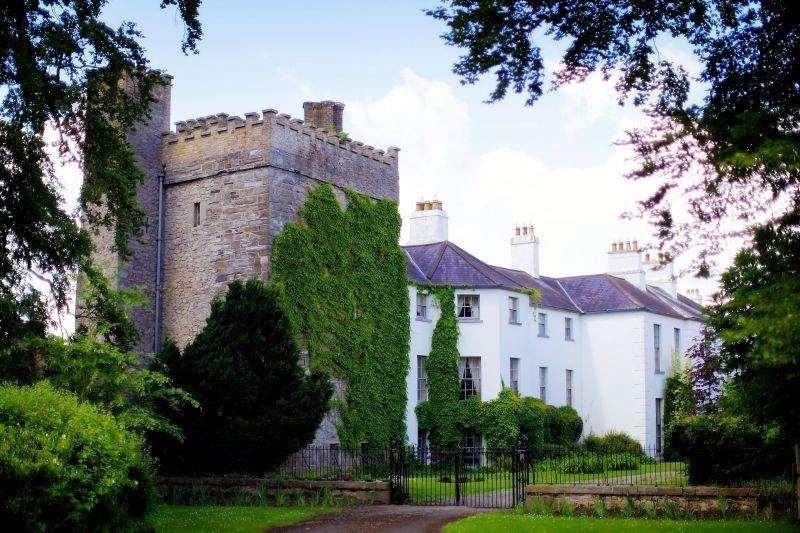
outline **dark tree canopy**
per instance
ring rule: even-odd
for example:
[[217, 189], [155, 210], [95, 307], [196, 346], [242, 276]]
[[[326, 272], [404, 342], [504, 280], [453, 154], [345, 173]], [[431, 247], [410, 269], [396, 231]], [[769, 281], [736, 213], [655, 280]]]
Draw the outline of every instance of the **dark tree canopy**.
[[261, 474], [280, 464], [291, 454], [309, 443], [328, 408], [328, 403], [333, 391], [327, 375], [315, 371], [307, 375], [299, 363], [299, 351], [294, 330], [285, 314], [279, 290], [254, 277], [245, 283], [238, 280], [230, 284], [225, 299], [215, 299], [205, 327], [180, 355], [173, 343], [168, 346], [161, 358], [175, 384], [190, 394], [199, 402], [200, 410], [190, 409], [177, 422], [184, 430], [185, 442], [177, 447], [172, 441], [153, 447], [166, 469], [182, 472], [245, 472]]
[[[533, 2], [525, 0], [444, 0], [428, 14], [448, 24], [443, 40], [466, 51], [453, 68], [465, 83], [474, 83], [485, 75], [494, 74], [497, 83], [488, 101], [503, 99], [509, 90], [526, 94], [529, 106], [541, 96], [548, 79], [541, 45], [550, 39], [565, 43], [560, 69], [552, 75], [553, 88], [583, 79], [595, 71], [615, 80], [621, 103], [627, 100], [644, 107], [652, 121], [648, 127], [629, 132], [627, 141], [634, 149], [640, 166], [629, 175], [635, 179], [656, 176], [660, 181], [653, 194], [641, 202], [640, 211], [654, 222], [661, 245], [674, 255], [697, 243], [698, 272], [707, 275], [707, 263], [720, 249], [726, 235], [749, 231], [752, 223], [779, 224], [773, 216], [800, 209], [800, 10], [794, 3], [781, 0], [690, 0], [686, 1], [580, 0]], [[691, 79], [682, 66], [662, 56], [657, 47], [664, 38], [688, 43], [702, 66], [698, 79]], [[690, 83], [698, 83], [704, 95], [701, 102], [690, 101]], [[689, 217], [682, 220], [678, 211], [688, 205]]]
[[[71, 277], [76, 271], [87, 269], [92, 245], [87, 231], [78, 227], [77, 214], [64, 211], [52, 156], [46, 150], [43, 135], [47, 128], [58, 132], [55, 151], [65, 158], [77, 160], [85, 169], [79, 207], [88, 222], [114, 228], [116, 248], [125, 256], [129, 238], [135, 235], [145, 220], [136, 200], [136, 188], [144, 177], [125, 138], [125, 133], [146, 116], [153, 86], [164, 82], [160, 74], [151, 70], [140, 43], [141, 35], [133, 22], [125, 22], [115, 29], [102, 22], [102, 11], [108, 0], [9, 0], [0, 4], [0, 174], [0, 322], [16, 325], [2, 328], [1, 335], [13, 335], [16, 330], [40, 331], [42, 318], [35, 303], [40, 297], [29, 285], [27, 277], [30, 271], [49, 282], [57, 306], [64, 307]], [[176, 6], [185, 25], [183, 51], [194, 51], [202, 32], [198, 20], [199, 0], [161, 0], [161, 7]]]

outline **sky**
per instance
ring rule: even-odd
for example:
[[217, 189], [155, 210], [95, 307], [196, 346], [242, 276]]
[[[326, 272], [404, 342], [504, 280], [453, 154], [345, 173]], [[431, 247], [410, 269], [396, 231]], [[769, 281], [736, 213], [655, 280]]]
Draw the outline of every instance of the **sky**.
[[[618, 106], [612, 83], [593, 75], [586, 82], [546, 93], [532, 108], [524, 105], [524, 95], [510, 95], [500, 103], [483, 103], [493, 86], [491, 77], [473, 86], [461, 85], [451, 69], [460, 52], [441, 41], [444, 24], [423, 14], [423, 9], [435, 6], [436, 0], [263, 2], [206, 0], [200, 10], [204, 33], [197, 55], [185, 55], [179, 50], [184, 28], [174, 9], [160, 10], [157, 1], [111, 1], [104, 17], [112, 25], [124, 20], [135, 21], [145, 36], [143, 43], [153, 66], [173, 75], [172, 122], [222, 112], [240, 115], [270, 107], [302, 119], [302, 101], [330, 99], [345, 103], [344, 128], [351, 138], [379, 148], [400, 146], [400, 211], [405, 221], [419, 199], [439, 198], [449, 216], [450, 239], [488, 263], [510, 265], [510, 239], [516, 223], [533, 223], [540, 240], [540, 271], [547, 276], [562, 276], [605, 272], [610, 242], [624, 240], [651, 241], [652, 229], [642, 220], [622, 220], [620, 214], [633, 209], [656, 183], [632, 183], [623, 176], [633, 165], [629, 149], [618, 144], [626, 129], [643, 124], [645, 117], [635, 108]], [[681, 61], [690, 72], [697, 72], [697, 63], [684, 47], [670, 42], [659, 49], [662, 54]], [[714, 283], [685, 276], [679, 280], [679, 289], [698, 288], [708, 296], [714, 289]], [[544, 47], [545, 62], [553, 68], [559, 63], [558, 45]], [[75, 188], [75, 169], [63, 169], [68, 187]], [[408, 239], [405, 222], [400, 243]]]

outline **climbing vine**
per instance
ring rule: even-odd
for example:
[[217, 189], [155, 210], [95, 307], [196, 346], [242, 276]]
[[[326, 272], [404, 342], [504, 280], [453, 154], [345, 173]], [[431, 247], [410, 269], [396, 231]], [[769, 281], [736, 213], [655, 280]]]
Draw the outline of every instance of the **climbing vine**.
[[431, 347], [426, 365], [428, 385], [428, 400], [418, 405], [416, 410], [420, 426], [430, 430], [429, 441], [434, 447], [445, 448], [457, 445], [461, 439], [459, 392], [459, 383], [458, 368], [459, 354], [457, 346], [459, 335], [458, 325], [455, 313], [455, 298], [454, 289], [449, 286], [429, 286], [421, 290], [427, 290], [435, 299], [440, 309], [440, 315], [432, 334]]
[[406, 258], [398, 243], [401, 221], [395, 201], [374, 200], [352, 191], [346, 191], [347, 208], [341, 208], [329, 184], [309, 191], [308, 199], [300, 211], [300, 221], [287, 225], [274, 241], [271, 261], [273, 278], [284, 290], [288, 314], [301, 336], [301, 343], [308, 349], [310, 367], [324, 370], [345, 383], [343, 393], [338, 395], [335, 404], [341, 418], [337, 428], [341, 445], [351, 450], [364, 441], [375, 447], [385, 447], [392, 439], [405, 437], [406, 379], [409, 368], [409, 306]]

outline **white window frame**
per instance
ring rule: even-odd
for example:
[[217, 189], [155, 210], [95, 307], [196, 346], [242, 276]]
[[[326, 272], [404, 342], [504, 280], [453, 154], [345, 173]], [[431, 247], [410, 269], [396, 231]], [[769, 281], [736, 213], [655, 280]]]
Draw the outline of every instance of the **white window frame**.
[[510, 388], [517, 394], [519, 394], [519, 373], [520, 359], [517, 357], [509, 357], [509, 372]]
[[663, 373], [661, 355], [661, 324], [653, 324], [653, 335], [654, 353], [653, 351], [655, 373], [659, 374]]
[[476, 321], [480, 319], [480, 295], [476, 294], [459, 294], [457, 297], [457, 316], [459, 320], [466, 321], [474, 320]]
[[416, 301], [416, 318], [422, 320], [427, 320], [428, 317], [427, 313], [428, 305], [428, 294], [423, 292], [417, 292]]
[[573, 399], [574, 386], [574, 369], [565, 369], [565, 397], [566, 405], [573, 408], [573, 404], [574, 398]]
[[574, 332], [573, 330], [574, 322], [572, 317], [565, 317], [565, 341], [574, 341]]
[[660, 456], [662, 452], [663, 426], [663, 398], [655, 398], [655, 424], [656, 455]]
[[418, 355], [417, 358], [417, 397], [418, 403], [428, 400], [429, 391], [427, 379], [427, 371], [426, 367], [428, 356]]
[[673, 351], [676, 356], [680, 356], [681, 352], [682, 354], [681, 348], [681, 344], [682, 338], [681, 340], [682, 333], [680, 328], [674, 327], [673, 330], [673, 344], [674, 342]]
[[548, 367], [539, 367], [539, 398], [542, 402], [547, 403], [547, 381]]
[[510, 324], [522, 324], [519, 320], [519, 297], [508, 296], [509, 321]]
[[548, 338], [547, 326], [548, 318], [546, 313], [540, 312], [537, 319], [538, 325], [538, 336], [544, 338]]
[[459, 395], [462, 400], [474, 395], [481, 397], [481, 357], [459, 357]]

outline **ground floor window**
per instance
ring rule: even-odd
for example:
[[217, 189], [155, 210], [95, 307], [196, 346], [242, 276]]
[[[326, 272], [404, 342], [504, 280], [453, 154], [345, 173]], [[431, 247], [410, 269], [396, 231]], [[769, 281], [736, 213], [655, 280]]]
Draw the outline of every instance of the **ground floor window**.
[[566, 373], [566, 405], [573, 408], [573, 370], [567, 368]]
[[460, 357], [459, 362], [460, 390], [460, 399], [464, 400], [469, 397], [475, 395], [480, 397], [480, 357]]
[[472, 430], [465, 430], [462, 436], [462, 441], [461, 443], [464, 462], [464, 466], [470, 468], [474, 468], [481, 465], [482, 439], [480, 434]]
[[656, 444], [656, 454], [660, 456], [662, 452], [662, 418], [663, 402], [662, 398], [655, 398], [655, 402]]

